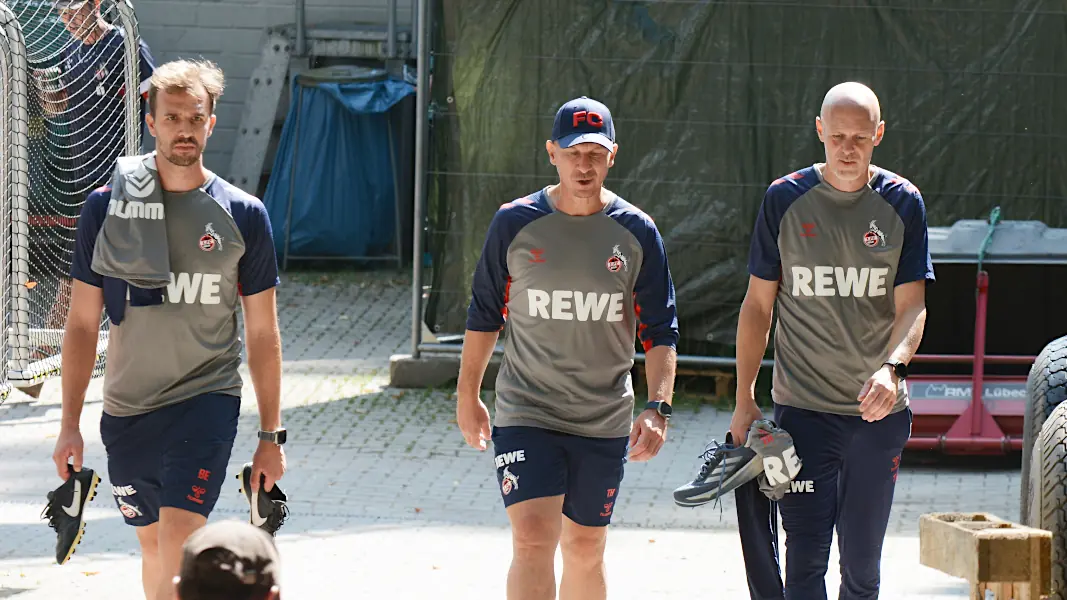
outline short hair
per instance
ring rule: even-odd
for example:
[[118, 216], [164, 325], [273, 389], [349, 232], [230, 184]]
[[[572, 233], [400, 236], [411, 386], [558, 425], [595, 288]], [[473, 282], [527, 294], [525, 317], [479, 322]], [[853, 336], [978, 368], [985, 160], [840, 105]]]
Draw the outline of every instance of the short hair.
[[218, 99], [223, 93], [225, 86], [225, 78], [223, 72], [214, 62], [205, 60], [189, 60], [183, 59], [165, 63], [155, 69], [149, 81], [148, 99], [149, 105], [149, 113], [154, 115], [157, 95], [161, 89], [168, 92], [183, 91], [192, 92], [198, 85], [203, 87], [208, 94], [210, 105], [210, 112], [214, 112]]
[[[181, 600], [264, 600], [270, 597], [274, 581], [265, 581], [253, 580], [250, 584], [242, 580], [239, 574], [234, 574], [232, 564], [243, 562], [231, 551], [220, 548], [213, 548], [205, 551], [185, 564], [183, 569], [190, 573], [178, 581], [178, 595]], [[245, 561], [244, 569], [255, 570], [269, 563], [253, 561]]]
[[263, 600], [271, 595], [272, 589], [279, 584], [280, 558], [272, 536], [245, 521], [227, 520], [208, 524], [194, 532], [183, 544], [177, 591], [181, 600]]

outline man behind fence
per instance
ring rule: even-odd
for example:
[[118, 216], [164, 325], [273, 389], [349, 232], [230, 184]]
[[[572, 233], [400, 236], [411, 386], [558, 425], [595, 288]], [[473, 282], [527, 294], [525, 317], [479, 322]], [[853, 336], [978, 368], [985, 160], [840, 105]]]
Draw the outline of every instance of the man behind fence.
[[127, 90], [125, 45], [128, 32], [111, 24], [101, 15], [101, 0], [54, 0], [54, 5], [62, 21], [74, 40], [63, 48], [63, 87], [66, 97], [66, 107], [73, 143], [72, 154], [76, 165], [75, 184], [78, 189], [91, 190], [108, 183], [116, 158], [125, 152], [126, 94], [136, 94], [141, 97], [140, 110], [137, 119], [139, 126], [143, 121], [150, 79], [156, 64], [145, 41], [138, 38], [137, 90]]
[[156, 153], [119, 158], [111, 184], [89, 195], [79, 219], [72, 276], [75, 280], [62, 357], [62, 423], [53, 458], [64, 484], [50, 495], [48, 514], [59, 535], [58, 562], [73, 553], [95, 476], [82, 467], [83, 442], [79, 422], [93, 363], [102, 308], [111, 319], [100, 433], [106, 451], [112, 495], [126, 523], [135, 527], [142, 551], [142, 580], [148, 600], [170, 600], [183, 541], [204, 524], [219, 498], [237, 431], [243, 381], [239, 371], [243, 343], [238, 334], [237, 311], [241, 303], [249, 369], [259, 408], [259, 443], [252, 462], [240, 472], [254, 524], [273, 533], [280, 525], [285, 507], [270, 501], [285, 470], [280, 404], [281, 356], [275, 294], [279, 280], [269, 219], [263, 204], [203, 167], [203, 151], [216, 123], [214, 111], [224, 86], [223, 73], [210, 62], [176, 61], [160, 66], [150, 81], [148, 126], [157, 141]]
[[[101, 15], [101, 0], [55, 0], [52, 4], [72, 40], [63, 47], [60, 54], [62, 61], [55, 70], [34, 70], [35, 84], [40, 100], [54, 127], [63, 129], [63, 140], [49, 149], [52, 174], [31, 189], [32, 207], [44, 213], [32, 215], [30, 224], [38, 260], [31, 267], [34, 280], [57, 275], [48, 271], [56, 257], [68, 257], [72, 251], [68, 226], [77, 216], [76, 210], [92, 190], [107, 183], [117, 157], [125, 152], [127, 119], [126, 102], [127, 91], [125, 45], [128, 33], [122, 28], [112, 25]], [[38, 287], [39, 293], [51, 295], [46, 302], [51, 305], [42, 327], [46, 329], [61, 329], [67, 312], [71, 280], [62, 272], [56, 284]], [[141, 99], [136, 121], [139, 127], [143, 125], [149, 80], [156, 66], [148, 45], [143, 39], [138, 39], [137, 91]], [[57, 349], [43, 345], [33, 350], [35, 360], [55, 355]], [[33, 397], [41, 395], [43, 382], [21, 390]]]
[[[763, 416], [753, 397], [756, 376], [766, 348], [775, 302], [778, 308], [773, 379], [774, 421], [792, 436], [801, 466], [794, 480], [802, 483], [781, 499], [779, 508], [787, 537], [785, 595], [788, 600], [826, 600], [825, 576], [835, 525], [839, 536], [841, 563], [840, 600], [872, 599], [879, 596], [881, 552], [894, 494], [901, 452], [910, 436], [912, 419], [906, 383], [907, 365], [919, 346], [925, 325], [925, 286], [935, 278], [928, 246], [926, 211], [920, 191], [906, 179], [870, 163], [884, 132], [878, 99], [866, 85], [850, 82], [833, 87], [826, 95], [816, 125], [827, 160], [773, 181], [766, 192], [755, 223], [749, 260], [750, 284], [741, 308], [737, 336], [737, 403], [729, 431], [736, 444], [744, 444], [750, 425]], [[769, 581], [779, 575], [773, 553], [766, 553], [766, 565], [748, 564], [750, 575]], [[753, 534], [763, 529], [768, 545], [772, 536], [765, 521], [740, 524]]]
[[[562, 549], [563, 569], [559, 597], [564, 600], [606, 599], [604, 556], [607, 528], [618, 500], [628, 448], [630, 460], [647, 461], [656, 455], [664, 443], [671, 404], [678, 333], [674, 291], [662, 238], [649, 216], [602, 186], [618, 150], [611, 114], [602, 103], [583, 97], [564, 104], [557, 113], [547, 152], [560, 177], [559, 183], [502, 205], [493, 217], [474, 276], [458, 386], [457, 420], [466, 443], [481, 451], [492, 440], [497, 479], [513, 532], [513, 559], [507, 582], [508, 600], [541, 600], [555, 597], [554, 555], [558, 544]], [[496, 411], [494, 427], [478, 389], [504, 323], [508, 326], [502, 365], [496, 383]], [[636, 419], [630, 371], [633, 365], [636, 333], [644, 345], [650, 401]]]

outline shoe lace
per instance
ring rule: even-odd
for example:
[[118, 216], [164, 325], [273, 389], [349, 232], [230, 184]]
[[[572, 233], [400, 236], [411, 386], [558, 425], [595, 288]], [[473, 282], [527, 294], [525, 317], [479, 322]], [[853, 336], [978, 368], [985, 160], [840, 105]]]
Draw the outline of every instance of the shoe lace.
[[[727, 443], [721, 443], [713, 439], [706, 447], [700, 458], [704, 460], [703, 464], [700, 471], [700, 477], [706, 477], [712, 464], [722, 457], [728, 451], [737, 449], [737, 446]], [[721, 495], [717, 495], [713, 503], [713, 507], [718, 506], [720, 513], [720, 522], [722, 518], [723, 508], [721, 501]], [[725, 476], [725, 469], [720, 469], [718, 477], [718, 487], [721, 488], [724, 482]]]
[[47, 496], [48, 500], [40, 518], [43, 520], [47, 519], [48, 525], [50, 527], [58, 533], [58, 525], [55, 519], [57, 512], [54, 507], [54, 492], [49, 492]]
[[289, 510], [285, 502], [277, 501], [273, 501], [274, 509], [267, 518], [267, 526], [272, 533], [276, 532], [284, 523], [289, 516]]
[[701, 477], [706, 476], [712, 464], [716, 462], [720, 457], [728, 451], [736, 449], [736, 446], [726, 443], [721, 443], [716, 440], [712, 439], [706, 447], [700, 457], [704, 462], [699, 473]]

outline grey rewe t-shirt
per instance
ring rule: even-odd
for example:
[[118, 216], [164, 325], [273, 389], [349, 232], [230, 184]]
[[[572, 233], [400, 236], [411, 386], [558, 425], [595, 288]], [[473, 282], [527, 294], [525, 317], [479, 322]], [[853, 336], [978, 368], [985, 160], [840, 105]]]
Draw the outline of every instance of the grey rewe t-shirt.
[[[894, 288], [908, 282], [935, 279], [929, 249], [925, 206], [919, 191], [909, 180], [872, 165], [873, 176], [862, 190], [848, 193], [833, 188], [821, 178], [821, 165], [814, 165], [774, 181], [767, 189], [755, 225], [749, 257], [749, 272], [759, 278], [780, 282], [777, 298], [778, 316], [774, 342], [773, 401], [778, 404], [844, 415], [860, 415], [857, 397], [865, 382], [891, 356], [890, 340], [895, 318]], [[895, 413], [908, 405], [907, 384], [899, 385]]]
[[[129, 285], [122, 323], [110, 327], [104, 383], [104, 413], [118, 417], [138, 415], [206, 393], [240, 394], [242, 379], [238, 371], [243, 347], [238, 335], [237, 311], [240, 295], [254, 295], [279, 284], [271, 227], [263, 202], [214, 175], [200, 188], [184, 193], [162, 192], [171, 271], [171, 283], [164, 289], [150, 291]], [[72, 277], [107, 291], [125, 283], [91, 271], [94, 244], [104, 219], [108, 218], [111, 188], [105, 185], [88, 196], [78, 223]]]
[[556, 210], [545, 189], [502, 205], [492, 219], [474, 275], [466, 329], [485, 332], [501, 331], [507, 324], [503, 359], [496, 383], [496, 426], [533, 426], [571, 434], [600, 438], [628, 436], [633, 418], [634, 392], [630, 375], [638, 335], [646, 352], [655, 346], [677, 347], [678, 331], [675, 296], [662, 239], [652, 220], [636, 207], [614, 194], [601, 212], [586, 216], [573, 216]]

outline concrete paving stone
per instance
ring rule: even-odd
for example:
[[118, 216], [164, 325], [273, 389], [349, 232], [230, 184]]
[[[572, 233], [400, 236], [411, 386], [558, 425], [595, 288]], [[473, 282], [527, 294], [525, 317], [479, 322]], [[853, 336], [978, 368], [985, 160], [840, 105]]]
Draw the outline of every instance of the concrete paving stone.
[[[387, 388], [390, 355], [410, 351], [410, 287], [404, 276], [365, 274], [357, 276], [286, 276], [279, 292], [279, 314], [283, 335], [283, 423], [289, 428], [288, 473], [280, 484], [289, 493], [291, 517], [279, 534], [286, 598], [426, 598], [502, 597], [512, 548], [490, 454], [466, 448], [456, 428], [451, 390], [397, 390]], [[696, 474], [706, 442], [725, 433], [730, 414], [705, 407], [678, 410], [662, 453], [649, 463], [628, 463], [607, 551], [610, 598], [675, 598], [692, 595], [741, 600], [747, 598], [732, 495], [719, 505], [688, 509], [674, 506], [670, 492]], [[73, 560], [62, 568], [54, 564], [55, 535], [40, 518], [46, 492], [60, 483], [50, 458], [60, 418], [59, 381], [51, 381], [38, 401], [16, 393], [0, 408], [0, 562], [0, 597], [36, 600], [72, 597], [87, 600], [140, 597], [140, 572], [135, 533], [124, 525], [110, 495], [102, 492], [89, 507], [87, 533]], [[918, 518], [922, 513], [946, 510], [983, 510], [1011, 519], [1018, 513], [1019, 468], [906, 464], [901, 469], [883, 560], [883, 600], [967, 598], [967, 584], [918, 565]], [[232, 477], [254, 452], [258, 415], [250, 379], [245, 368], [245, 393], [237, 441], [226, 473], [229, 478], [212, 519], [247, 518], [247, 507]], [[109, 489], [104, 451], [99, 439], [100, 380], [90, 385], [82, 421], [86, 466], [101, 472], [103, 491]], [[839, 579], [835, 544], [827, 579], [831, 599]]]

